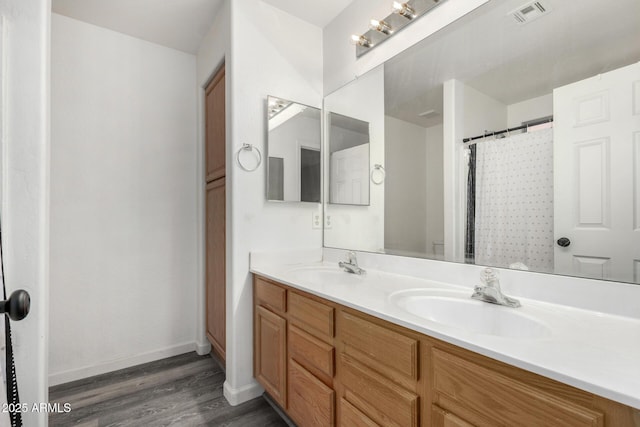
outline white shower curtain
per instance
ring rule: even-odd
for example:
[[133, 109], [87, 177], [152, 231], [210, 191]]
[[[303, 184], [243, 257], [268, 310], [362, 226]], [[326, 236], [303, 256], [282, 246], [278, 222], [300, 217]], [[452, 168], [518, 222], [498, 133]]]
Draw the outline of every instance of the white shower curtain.
[[513, 135], [505, 138], [479, 142], [476, 146], [477, 153], [476, 168], [475, 247], [475, 264], [505, 267], [518, 262], [524, 263], [529, 269], [537, 271], [553, 271], [553, 128]]

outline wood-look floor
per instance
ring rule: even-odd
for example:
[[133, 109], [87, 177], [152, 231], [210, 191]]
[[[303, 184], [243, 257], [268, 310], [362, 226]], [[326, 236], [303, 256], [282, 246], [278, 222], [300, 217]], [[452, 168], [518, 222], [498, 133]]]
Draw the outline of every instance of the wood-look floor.
[[262, 397], [235, 407], [229, 405], [223, 395], [224, 372], [210, 356], [198, 356], [195, 352], [53, 387], [50, 390], [50, 403], [70, 403], [72, 409], [70, 413], [50, 414], [49, 426], [80, 426], [84, 427], [103, 426], [121, 427], [140, 426], [215, 426], [238, 427], [283, 427], [287, 425]]

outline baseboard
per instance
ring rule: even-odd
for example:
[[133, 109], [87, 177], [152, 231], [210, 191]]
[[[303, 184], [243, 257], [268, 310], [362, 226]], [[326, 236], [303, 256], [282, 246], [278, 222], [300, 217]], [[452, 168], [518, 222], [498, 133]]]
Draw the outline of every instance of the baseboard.
[[196, 350], [197, 346], [195, 342], [189, 342], [149, 352], [115, 360], [103, 362], [98, 364], [51, 374], [49, 376], [49, 386], [54, 386], [118, 370], [186, 353]]
[[224, 396], [229, 403], [233, 406], [236, 406], [243, 403], [258, 397], [263, 394], [264, 390], [255, 380], [252, 383], [237, 389], [232, 388], [228, 383], [228, 381], [224, 381]]
[[195, 351], [196, 351], [198, 355], [206, 355], [210, 353], [211, 351], [211, 344], [207, 341], [203, 342], [196, 342], [195, 347]]

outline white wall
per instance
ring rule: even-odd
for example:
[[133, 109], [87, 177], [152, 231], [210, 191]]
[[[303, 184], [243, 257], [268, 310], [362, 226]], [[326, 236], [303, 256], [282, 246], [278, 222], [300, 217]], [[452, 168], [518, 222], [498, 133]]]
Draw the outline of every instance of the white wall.
[[[289, 248], [320, 248], [322, 244], [322, 230], [312, 228], [312, 213], [320, 211], [320, 206], [313, 204], [286, 204], [265, 201], [266, 172], [264, 162], [254, 173], [243, 171], [235, 162], [235, 154], [244, 142], [254, 144], [264, 153], [266, 145], [266, 97], [271, 95], [320, 108], [322, 100], [322, 30], [281, 11], [259, 0], [245, 0], [230, 2], [231, 30], [231, 48], [227, 58], [227, 83], [230, 120], [227, 137], [227, 177], [229, 229], [227, 235], [227, 332], [225, 397], [234, 405], [259, 395], [263, 391], [253, 378], [253, 329], [252, 284], [249, 269], [249, 252], [256, 251]], [[208, 48], [204, 43], [200, 51]]]
[[385, 116], [385, 155], [387, 174], [385, 185], [385, 249], [393, 254], [435, 257], [434, 242], [443, 242], [444, 238], [443, 140], [443, 125], [437, 125], [425, 128], [389, 116]]
[[[330, 217], [331, 227], [324, 230], [324, 247], [347, 248], [366, 251], [384, 251], [384, 190], [385, 184], [377, 185], [370, 181], [370, 193], [369, 206], [357, 206], [330, 204], [325, 206], [325, 215]], [[370, 154], [369, 159], [370, 171], [374, 164], [385, 164], [385, 147], [384, 84], [384, 67], [381, 66], [325, 98], [324, 103], [325, 113], [332, 112], [364, 121], [369, 123]], [[325, 200], [329, 200], [328, 194], [329, 156], [325, 152]]]
[[[5, 62], [0, 70], [2, 74], [1, 136], [2, 142], [2, 231], [6, 285], [8, 294], [17, 289], [25, 289], [31, 294], [31, 312], [24, 320], [12, 323], [13, 343], [19, 390], [21, 402], [46, 402], [48, 398], [48, 366], [47, 362], [48, 342], [49, 224], [49, 69], [50, 0], [0, 0], [3, 31], [2, 57]], [[46, 426], [47, 413], [23, 412], [23, 421], [25, 426]]]
[[426, 128], [389, 116], [385, 116], [385, 166], [387, 175], [385, 182], [384, 235], [385, 249], [390, 250], [394, 253], [408, 253], [425, 254], [430, 248], [427, 241], [427, 199], [428, 189], [427, 170], [427, 147]]
[[524, 122], [553, 115], [553, 95], [551, 93], [509, 105], [507, 106], [508, 128], [520, 126]]
[[324, 67], [324, 93], [329, 94], [350, 81], [383, 63], [390, 58], [487, 2], [486, 0], [447, 1], [406, 27], [383, 44], [356, 60], [355, 53], [355, 47], [350, 42], [352, 34], [364, 34], [368, 29], [371, 18], [382, 19], [392, 12], [392, 2], [388, 0], [355, 0], [348, 6], [331, 22], [324, 29], [323, 35]]
[[51, 252], [50, 370], [52, 383], [59, 383], [125, 366], [193, 350], [195, 341], [195, 314], [197, 279], [196, 175], [197, 153], [196, 127], [195, 56], [160, 46], [59, 15], [53, 15], [52, 34]]
[[505, 129], [507, 125], [507, 106], [499, 101], [469, 86], [464, 86], [464, 102], [462, 115], [455, 119], [462, 120], [465, 137], [472, 137], [484, 134], [486, 132], [497, 131]]
[[426, 227], [426, 235], [427, 253], [434, 256], [443, 254], [437, 252], [443, 248], [434, 249], [434, 242], [444, 242], [444, 198], [443, 163], [443, 128], [442, 124], [426, 128], [426, 180], [427, 184], [426, 189], [427, 193], [426, 198], [426, 214], [427, 218]]

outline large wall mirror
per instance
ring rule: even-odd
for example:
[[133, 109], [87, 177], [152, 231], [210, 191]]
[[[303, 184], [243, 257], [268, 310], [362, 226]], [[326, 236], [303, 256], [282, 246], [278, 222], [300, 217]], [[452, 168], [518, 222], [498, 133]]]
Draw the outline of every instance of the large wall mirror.
[[640, 284], [640, 2], [634, 0], [567, 2], [563, 0], [543, 0], [525, 6], [522, 0], [493, 0], [326, 97], [325, 109], [365, 120], [370, 124], [370, 170], [377, 164], [384, 165], [387, 177], [380, 185], [371, 185], [370, 206], [325, 206], [331, 221], [331, 229], [325, 230], [325, 246], [436, 259]]
[[319, 109], [280, 98], [269, 96], [267, 100], [268, 108], [267, 183], [267, 199], [271, 201], [302, 202], [310, 202], [317, 203], [321, 202], [321, 113]]

